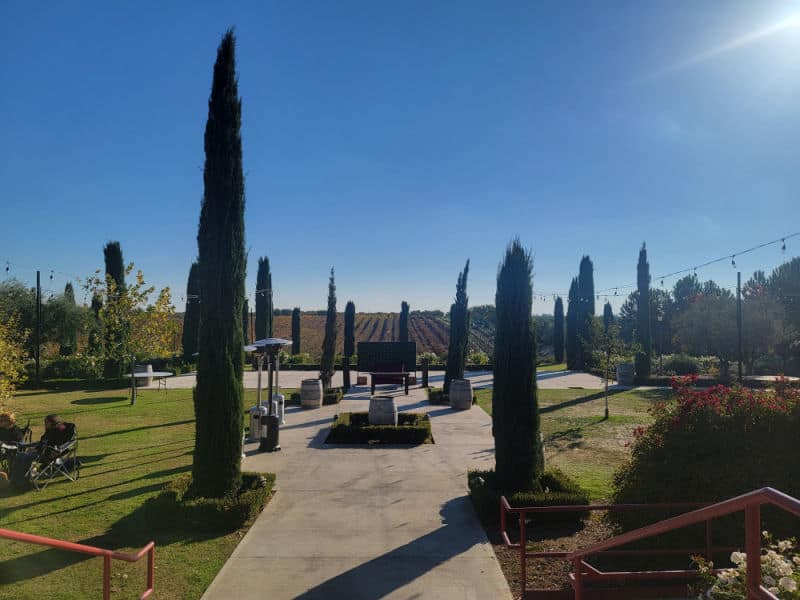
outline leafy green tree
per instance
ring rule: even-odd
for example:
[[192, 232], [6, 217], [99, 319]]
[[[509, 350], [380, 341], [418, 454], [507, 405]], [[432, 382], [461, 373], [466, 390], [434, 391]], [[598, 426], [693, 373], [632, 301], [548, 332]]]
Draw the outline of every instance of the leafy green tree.
[[408, 325], [409, 317], [409, 305], [405, 300], [401, 304], [401, 310], [399, 318], [398, 336], [400, 342], [409, 342], [409, 337]]
[[331, 267], [328, 290], [328, 301], [326, 317], [325, 332], [322, 348], [322, 354], [320, 362], [320, 378], [322, 382], [324, 390], [329, 390], [335, 369], [334, 368], [336, 340], [337, 333], [336, 324], [337, 317], [334, 273], [334, 269]]
[[[783, 304], [787, 323], [796, 331], [800, 331], [800, 257], [796, 257], [784, 263], [772, 271], [766, 281], [766, 286], [768, 294]], [[800, 351], [799, 343], [796, 350]]]
[[[121, 289], [117, 288], [116, 280], [110, 276], [103, 278], [97, 275], [87, 278], [85, 285], [87, 290], [97, 297], [106, 298], [99, 311], [99, 319], [106, 343], [103, 349], [103, 355], [106, 361], [124, 366], [126, 371], [130, 373], [132, 361], [167, 356], [172, 352], [178, 325], [174, 318], [175, 311], [171, 301], [171, 293], [168, 287], [162, 289], [152, 298], [157, 289], [153, 286], [148, 286], [141, 271], [137, 271], [133, 282]], [[130, 275], [134, 270], [134, 264], [130, 263], [123, 274]], [[136, 396], [132, 395], [132, 404]]]
[[241, 109], [235, 63], [235, 37], [230, 29], [223, 38], [217, 51], [205, 135], [204, 191], [198, 235], [198, 257], [201, 298], [197, 382], [194, 395], [196, 430], [192, 478], [193, 494], [202, 497], [229, 497], [236, 494], [240, 486], [243, 419], [243, 346], [241, 320], [244, 292], [246, 261], [244, 238], [244, 180], [242, 168]]
[[742, 313], [742, 337], [743, 361], [746, 373], [750, 375], [754, 374], [754, 366], [756, 360], [767, 353], [780, 350], [782, 339], [785, 329], [785, 307], [779, 300], [768, 295], [765, 287], [751, 287], [743, 294]]
[[467, 281], [469, 269], [469, 260], [467, 260], [464, 270], [458, 276], [455, 300], [450, 309], [450, 329], [448, 353], [443, 388], [445, 394], [449, 393], [449, 387], [452, 380], [463, 378], [466, 361], [469, 330], [469, 315], [467, 289]]
[[102, 297], [97, 294], [93, 294], [91, 304], [88, 329], [88, 333], [87, 350], [90, 355], [100, 357], [103, 353], [103, 347], [102, 326], [100, 322], [100, 315], [103, 305]]
[[198, 341], [200, 318], [200, 299], [199, 270], [197, 262], [193, 262], [190, 268], [187, 284], [186, 293], [186, 302], [184, 316], [182, 336], [182, 350], [185, 361], [194, 361], [194, 356], [198, 351]]
[[258, 261], [258, 266], [256, 287], [255, 328], [255, 335], [256, 339], [262, 339], [273, 337], [273, 327], [274, 313], [272, 283], [270, 265], [268, 257], [260, 257]]
[[498, 274], [495, 304], [497, 320], [494, 355], [494, 384], [492, 398], [492, 418], [496, 465], [495, 470], [501, 489], [506, 492], [540, 490], [539, 478], [541, 474], [539, 420], [536, 385], [536, 345], [532, 313], [532, 278], [533, 262], [529, 252], [524, 249], [518, 240], [514, 240], [508, 248]]
[[672, 294], [674, 305], [675, 314], [678, 315], [688, 308], [691, 303], [702, 293], [702, 287], [696, 275], [693, 273], [683, 277], [676, 282], [673, 287]]
[[352, 301], [348, 301], [346, 305], [344, 316], [344, 356], [351, 357], [355, 352], [355, 339], [354, 334], [355, 312], [355, 306]]
[[720, 364], [720, 375], [724, 378], [728, 377], [730, 362], [735, 358], [737, 345], [736, 301], [730, 292], [723, 290], [718, 293], [700, 296], [687, 307], [675, 320], [675, 337], [680, 349], [696, 356], [709, 355], [718, 357]]
[[299, 307], [292, 310], [291, 322], [292, 338], [292, 355], [300, 354], [301, 350], [301, 316]]
[[651, 334], [650, 311], [650, 274], [645, 242], [640, 250], [637, 268], [638, 305], [637, 310], [637, 342], [640, 348], [635, 359], [635, 371], [638, 381], [646, 381], [651, 372]]
[[577, 321], [579, 312], [579, 291], [577, 278], [573, 278], [569, 289], [566, 319], [566, 346], [565, 344], [567, 368], [574, 371], [579, 363], [578, 354], [579, 345], [578, 332], [578, 325]]
[[554, 312], [554, 332], [553, 336], [554, 346], [554, 359], [556, 363], [562, 363], [564, 360], [564, 318], [563, 301], [560, 296], [556, 298]]

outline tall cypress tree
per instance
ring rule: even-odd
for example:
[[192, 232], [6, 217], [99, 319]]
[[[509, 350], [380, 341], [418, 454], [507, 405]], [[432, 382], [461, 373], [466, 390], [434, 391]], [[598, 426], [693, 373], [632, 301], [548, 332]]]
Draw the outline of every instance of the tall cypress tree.
[[336, 312], [336, 302], [334, 273], [334, 269], [331, 267], [328, 291], [328, 301], [326, 317], [325, 332], [322, 349], [322, 354], [320, 364], [320, 378], [322, 382], [324, 390], [329, 390], [332, 378], [334, 374], [334, 369], [336, 338], [337, 333], [336, 326], [337, 313]]
[[292, 332], [292, 354], [295, 355], [301, 353], [301, 331], [300, 308], [294, 308], [292, 312], [291, 328]]
[[355, 352], [354, 324], [355, 318], [355, 306], [352, 301], [348, 301], [346, 305], [344, 316], [344, 356], [351, 357]]
[[[105, 276], [113, 281], [119, 294], [125, 290], [124, 271], [124, 263], [120, 243], [116, 241], [110, 241], [104, 247]], [[106, 330], [103, 335], [106, 349], [121, 345], [129, 332], [125, 331], [112, 331]], [[104, 377], [109, 378], [117, 378], [121, 376], [123, 365], [117, 360], [107, 358], [104, 362]], [[106, 303], [114, 303], [117, 299], [112, 295], [108, 295]]]
[[541, 491], [539, 481], [541, 465], [538, 459], [540, 453], [539, 418], [536, 384], [536, 345], [532, 312], [532, 258], [516, 239], [508, 248], [497, 277], [496, 308], [496, 328], [494, 354], [494, 384], [492, 398], [492, 417], [496, 466], [495, 471], [500, 488], [506, 493], [518, 491]]
[[564, 317], [563, 302], [561, 297], [557, 297], [555, 302], [554, 315], [554, 333], [553, 337], [554, 341], [554, 359], [556, 363], [562, 363], [564, 360]]
[[613, 324], [614, 320], [613, 310], [610, 302], [606, 302], [604, 306], [603, 319], [604, 330], [607, 334], [609, 327]]
[[651, 374], [651, 342], [650, 319], [650, 278], [649, 265], [647, 258], [646, 245], [643, 241], [639, 254], [637, 269], [638, 302], [637, 313], [637, 341], [640, 347], [635, 358], [635, 370], [637, 379], [641, 382], [645, 381]]
[[104, 250], [105, 271], [107, 276], [111, 276], [119, 290], [125, 289], [124, 273], [125, 269], [120, 243], [117, 241], [110, 241], [105, 245]]
[[567, 368], [571, 370], [575, 370], [579, 362], [578, 355], [579, 344], [578, 339], [577, 319], [579, 311], [579, 297], [578, 282], [577, 278], [573, 278], [569, 289], [568, 298], [568, 303], [566, 317], [566, 342], [565, 347]]
[[578, 290], [579, 296], [577, 322], [578, 338], [577, 359], [576, 369], [587, 370], [592, 366], [592, 353], [594, 342], [593, 320], [595, 313], [595, 297], [593, 275], [593, 265], [589, 256], [583, 256], [580, 263], [578, 281]]
[[409, 305], [405, 300], [401, 304], [401, 310], [399, 318], [398, 337], [400, 342], [409, 342], [409, 337], [408, 325], [409, 319]]
[[241, 319], [244, 294], [246, 259], [244, 239], [244, 181], [242, 169], [241, 108], [235, 64], [235, 39], [230, 29], [219, 44], [214, 70], [205, 135], [204, 191], [198, 235], [198, 256], [201, 303], [200, 308], [199, 353], [194, 397], [196, 433], [192, 474], [194, 495], [206, 497], [221, 497], [235, 494], [240, 488], [243, 416], [243, 351]]
[[77, 324], [74, 319], [75, 314], [77, 310], [73, 286], [71, 282], [66, 282], [63, 296], [67, 313], [67, 319], [65, 325], [66, 329], [63, 336], [63, 341], [61, 345], [61, 355], [73, 355], [77, 350]]
[[467, 281], [469, 269], [469, 260], [467, 260], [464, 270], [459, 274], [456, 291], [455, 302], [451, 305], [450, 314], [450, 333], [448, 353], [443, 388], [444, 394], [449, 393], [449, 387], [452, 380], [463, 378], [467, 355], [469, 327], [469, 317], [467, 289]]
[[274, 314], [272, 284], [270, 266], [268, 257], [260, 257], [258, 260], [258, 265], [256, 286], [257, 290], [255, 304], [255, 335], [256, 339], [261, 339], [273, 337], [273, 320]]
[[187, 284], [186, 293], [186, 302], [183, 325], [182, 340], [182, 347], [184, 359], [191, 362], [195, 359], [194, 354], [198, 352], [198, 341], [200, 317], [200, 302], [199, 271], [197, 262], [193, 262], [190, 268]]
[[250, 339], [249, 332], [250, 329], [249, 324], [250, 319], [249, 310], [249, 300], [245, 297], [243, 303], [242, 315], [242, 319], [243, 343], [246, 345], [250, 343]]

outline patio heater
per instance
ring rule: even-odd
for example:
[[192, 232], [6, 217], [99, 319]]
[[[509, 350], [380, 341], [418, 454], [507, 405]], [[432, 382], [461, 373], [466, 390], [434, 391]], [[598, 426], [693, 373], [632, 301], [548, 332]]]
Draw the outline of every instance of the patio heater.
[[[257, 390], [257, 405], [250, 409], [250, 431], [252, 440], [260, 439], [259, 451], [276, 451], [281, 449], [279, 443], [279, 424], [285, 424], [284, 415], [285, 398], [279, 392], [279, 352], [282, 347], [291, 344], [291, 340], [279, 338], [266, 338], [255, 342], [251, 345], [245, 346], [245, 351], [256, 353], [258, 369]], [[268, 372], [268, 393], [266, 407], [262, 401], [261, 397], [262, 385], [262, 375], [265, 357], [267, 361]]]

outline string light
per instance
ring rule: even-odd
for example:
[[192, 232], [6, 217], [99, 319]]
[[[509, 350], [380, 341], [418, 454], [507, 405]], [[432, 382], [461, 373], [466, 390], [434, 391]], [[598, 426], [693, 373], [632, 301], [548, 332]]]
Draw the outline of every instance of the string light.
[[731, 258], [731, 264], [734, 269], [736, 268], [735, 255], [732, 255]]
[[785, 239], [781, 239], [781, 244], [782, 242], [781, 249], [782, 254], [785, 254], [786, 248], [786, 246]]

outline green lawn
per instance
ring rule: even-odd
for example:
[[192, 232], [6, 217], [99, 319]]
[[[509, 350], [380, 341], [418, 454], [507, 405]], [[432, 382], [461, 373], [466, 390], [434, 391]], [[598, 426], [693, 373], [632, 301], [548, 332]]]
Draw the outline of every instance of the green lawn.
[[[31, 490], [21, 494], [8, 488], [0, 489], [0, 527], [123, 551], [134, 550], [153, 538], [156, 542], [156, 597], [160, 599], [198, 599], [243, 535], [244, 530], [222, 535], [176, 530], [151, 534], [140, 510], [144, 501], [158, 493], [163, 484], [179, 474], [190, 472], [194, 439], [192, 390], [140, 391], [136, 407], [129, 406], [128, 389], [90, 389], [78, 382], [49, 383], [49, 389], [19, 391], [12, 405], [23, 425], [30, 416], [36, 440], [41, 434], [43, 416], [54, 412], [77, 424], [79, 433], [79, 455], [83, 464], [78, 482], [57, 481], [41, 492]], [[101, 597], [102, 560], [0, 539], [0, 598], [31, 598], [72, 599]], [[113, 598], [136, 598], [144, 588], [145, 561], [133, 565], [114, 561], [113, 566]], [[246, 407], [254, 404], [255, 392], [246, 392]]]
[[542, 365], [537, 366], [537, 372], [546, 372], [561, 371], [566, 370], [566, 363], [558, 363], [554, 364], [546, 365], [542, 366]]
[[[610, 419], [604, 420], [604, 400], [602, 390], [570, 389], [538, 389], [538, 396], [542, 431], [545, 439], [546, 462], [548, 466], [556, 466], [573, 477], [588, 490], [593, 499], [610, 498], [614, 470], [627, 458], [629, 451], [625, 444], [633, 440], [633, 428], [650, 423], [649, 408], [655, 401], [669, 399], [670, 390], [627, 391], [609, 395]], [[478, 404], [491, 415], [491, 389], [477, 390]]]

